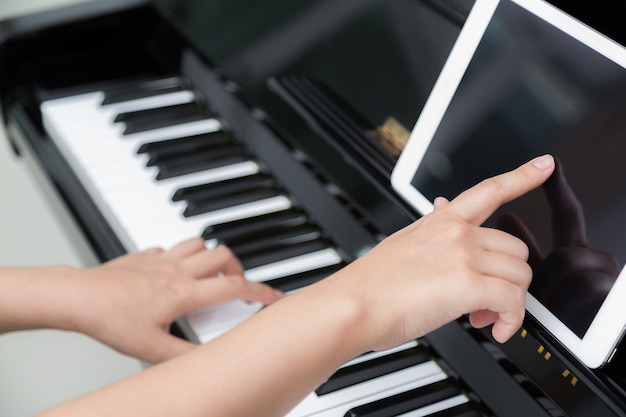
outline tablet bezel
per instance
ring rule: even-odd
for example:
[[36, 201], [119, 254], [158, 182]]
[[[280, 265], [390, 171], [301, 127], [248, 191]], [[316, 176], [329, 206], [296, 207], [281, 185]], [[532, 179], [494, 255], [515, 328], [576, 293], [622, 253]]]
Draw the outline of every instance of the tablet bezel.
[[[437, 81], [419, 116], [406, 146], [400, 156], [391, 176], [392, 187], [421, 214], [425, 215], [433, 210], [433, 203], [411, 184], [415, 174], [446, 111], [465, 73], [498, 5], [503, 1], [510, 1], [522, 7], [610, 59], [626, 69], [626, 49], [546, 2], [539, 0], [476, 0], [456, 41]], [[598, 368], [609, 360], [617, 344], [621, 339], [626, 322], [626, 276], [623, 269], [582, 340], [534, 297], [528, 292], [526, 299], [526, 310], [568, 350], [589, 368]]]

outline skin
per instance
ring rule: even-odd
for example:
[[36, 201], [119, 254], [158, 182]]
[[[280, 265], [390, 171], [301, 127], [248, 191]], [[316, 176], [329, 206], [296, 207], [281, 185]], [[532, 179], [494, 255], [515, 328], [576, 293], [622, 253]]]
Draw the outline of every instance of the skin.
[[170, 335], [169, 326], [179, 317], [204, 306], [223, 303], [236, 299], [242, 299], [270, 304], [284, 296], [267, 285], [246, 281], [241, 265], [228, 248], [221, 246], [209, 251], [201, 238], [186, 240], [167, 251], [157, 248], [123, 256], [94, 268], [78, 269], [62, 266], [38, 268], [0, 268], [0, 333], [24, 329], [53, 328], [81, 332], [112, 347], [120, 352], [148, 362], [160, 362], [191, 350], [196, 345]]
[[388, 348], [419, 337], [465, 314], [469, 314], [472, 323], [480, 327], [490, 325], [495, 339], [503, 343], [518, 330], [524, 317], [524, 296], [531, 280], [527, 246], [522, 240], [500, 230], [483, 228], [481, 224], [501, 205], [541, 185], [555, 169], [552, 157], [544, 155], [515, 170], [484, 181], [450, 201], [438, 199], [433, 212], [387, 238], [367, 254], [332, 276], [268, 306], [250, 319], [214, 340], [129, 378], [51, 410], [40, 416], [108, 416], [113, 415], [154, 416], [275, 416], [284, 414], [348, 360], [367, 351]]

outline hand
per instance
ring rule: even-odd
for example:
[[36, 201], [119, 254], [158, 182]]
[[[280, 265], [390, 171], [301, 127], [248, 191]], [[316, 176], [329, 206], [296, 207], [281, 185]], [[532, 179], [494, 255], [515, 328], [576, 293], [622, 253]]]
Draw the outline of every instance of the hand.
[[195, 345], [169, 334], [170, 324], [179, 317], [204, 306], [224, 303], [236, 299], [242, 299], [270, 304], [283, 296], [267, 285], [246, 281], [241, 265], [228, 248], [221, 246], [211, 250], [206, 250], [203, 239], [192, 239], [181, 243], [167, 251], [156, 248], [126, 255], [91, 269], [80, 271], [81, 275], [71, 290], [79, 299], [75, 309], [78, 330], [106, 344], [123, 353], [151, 362], [159, 362], [190, 350]]
[[493, 323], [492, 334], [497, 341], [505, 342], [521, 327], [524, 315], [525, 294], [531, 281], [532, 271], [527, 262], [529, 250], [523, 240], [499, 230], [479, 227], [501, 205], [520, 196], [543, 183], [554, 170], [553, 158], [546, 156], [532, 161], [511, 172], [486, 180], [463, 193], [449, 203], [444, 199], [437, 199], [434, 211], [411, 225], [390, 236], [366, 255], [336, 275], [349, 285], [347, 290], [360, 291], [357, 295], [371, 314], [363, 320], [372, 339], [371, 346], [376, 349], [384, 349], [423, 335], [465, 314], [470, 314], [470, 322], [479, 328]]
[[[510, 213], [504, 213], [498, 218], [497, 227], [522, 239], [529, 246], [529, 263], [535, 273], [530, 289], [531, 293], [577, 333], [582, 336], [588, 327], [621, 270], [618, 260], [610, 253], [594, 248], [588, 243], [582, 206], [567, 182], [562, 170], [562, 166], [557, 158], [554, 174], [543, 184], [543, 189], [551, 209], [552, 214], [551, 219], [553, 240], [551, 250], [544, 256], [533, 235], [518, 217]], [[576, 285], [571, 285], [572, 281], [576, 281]]]

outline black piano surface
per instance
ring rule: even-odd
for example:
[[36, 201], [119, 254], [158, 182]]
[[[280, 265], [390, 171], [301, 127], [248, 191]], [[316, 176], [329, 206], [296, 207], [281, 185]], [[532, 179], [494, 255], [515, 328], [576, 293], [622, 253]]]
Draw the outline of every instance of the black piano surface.
[[[29, 147], [72, 211], [97, 255], [104, 261], [125, 253], [125, 248], [46, 133], [39, 106], [43, 100], [124, 83], [180, 75], [206, 99], [206, 104], [260, 157], [286, 190], [313, 216], [348, 260], [356, 258], [379, 240], [418, 217], [389, 187], [389, 176], [399, 150], [380, 140], [385, 122], [391, 118], [407, 131], [412, 128], [472, 3], [468, 0], [269, 0], [260, 3], [247, 0], [215, 1], [189, 0], [126, 1], [114, 0], [88, 3], [0, 22], [0, 94], [3, 120], [17, 154]], [[626, 360], [620, 347], [609, 365], [600, 370], [590, 371], [561, 349], [541, 328], [528, 318], [524, 330], [503, 346], [492, 341], [487, 332], [475, 330], [463, 318], [423, 338], [422, 342], [431, 349], [439, 364], [459, 383], [485, 416], [626, 416]], [[588, 9], [555, 3], [622, 43], [624, 38], [620, 26]], [[359, 227], [352, 232], [339, 220], [349, 215]], [[294, 174], [293, 165], [303, 166], [304, 177]], [[329, 205], [317, 193], [326, 193], [335, 204]], [[15, 131], [26, 139], [18, 141]]]

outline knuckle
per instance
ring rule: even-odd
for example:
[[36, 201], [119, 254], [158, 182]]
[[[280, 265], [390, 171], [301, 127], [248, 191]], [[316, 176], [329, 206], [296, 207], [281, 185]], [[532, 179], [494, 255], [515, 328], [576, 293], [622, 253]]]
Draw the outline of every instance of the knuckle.
[[500, 195], [505, 188], [504, 184], [497, 178], [493, 177], [482, 181], [479, 185], [483, 190], [486, 193], [490, 195]]
[[176, 298], [182, 299], [190, 297], [193, 293], [193, 289], [189, 282], [185, 280], [169, 280], [167, 284], [167, 291], [171, 294]]
[[213, 253], [221, 258], [226, 259], [230, 259], [235, 257], [235, 256], [231, 249], [228, 247], [224, 245], [219, 245], [212, 250]]

